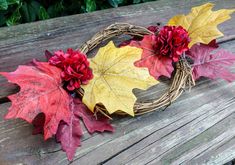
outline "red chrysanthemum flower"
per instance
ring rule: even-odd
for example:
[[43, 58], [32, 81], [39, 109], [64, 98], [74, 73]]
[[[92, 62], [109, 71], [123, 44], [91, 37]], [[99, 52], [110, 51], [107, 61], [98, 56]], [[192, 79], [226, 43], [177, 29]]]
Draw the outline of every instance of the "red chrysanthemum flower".
[[155, 50], [157, 55], [163, 56], [167, 56], [171, 58], [174, 62], [177, 62], [182, 54], [184, 52], [188, 50], [188, 45], [190, 41], [188, 34], [188, 33], [184, 28], [180, 26], [176, 27], [177, 26], [164, 26], [160, 31], [158, 35], [155, 38], [154, 50]]
[[66, 51], [68, 52], [63, 52], [62, 50], [56, 51], [53, 56], [49, 59], [49, 63], [62, 69], [61, 76], [64, 81], [68, 82], [67, 89], [71, 91], [77, 88], [80, 88], [81, 84], [87, 84], [89, 80], [91, 80], [93, 77], [92, 71], [89, 67], [89, 62], [87, 59], [86, 55], [85, 55], [79, 51], [74, 50], [70, 48]]

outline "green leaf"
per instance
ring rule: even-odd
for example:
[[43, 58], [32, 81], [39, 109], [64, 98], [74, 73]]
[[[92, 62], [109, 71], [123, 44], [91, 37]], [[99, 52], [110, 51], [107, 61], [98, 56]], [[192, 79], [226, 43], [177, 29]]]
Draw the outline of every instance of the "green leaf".
[[110, 5], [106, 4], [102, 5], [100, 5], [100, 8], [101, 10], [110, 8]]
[[155, 0], [141, 0], [144, 2], [150, 2]]
[[86, 4], [86, 11], [89, 12], [97, 10], [96, 9], [96, 4], [95, 0], [85, 0]]
[[23, 21], [26, 22], [30, 22], [31, 20], [31, 18], [29, 14], [28, 7], [27, 3], [24, 2], [21, 7], [20, 9], [22, 16]]
[[83, 4], [81, 7], [81, 12], [84, 13], [86, 12], [86, 8]]
[[34, 15], [35, 19], [33, 20], [35, 21], [37, 16], [39, 12], [40, 6], [41, 6], [39, 2], [35, 1], [32, 1], [29, 6], [30, 6], [29, 11], [30, 14]]
[[50, 18], [46, 10], [43, 6], [40, 6], [39, 13], [38, 15], [40, 20], [50, 19], [48, 18]]
[[115, 8], [119, 6], [119, 4], [123, 3], [124, 0], [108, 0], [109, 4], [114, 7], [115, 7]]
[[21, 15], [19, 11], [19, 6], [15, 11], [6, 21], [7, 26], [10, 26], [15, 25], [20, 23]]
[[133, 3], [136, 4], [141, 2], [141, 0], [133, 0]]
[[61, 16], [62, 12], [64, 11], [64, 7], [62, 1], [60, 1], [56, 3], [55, 4], [48, 7], [47, 12], [50, 18], [57, 17], [57, 16]]
[[0, 10], [7, 10], [8, 8], [8, 4], [6, 0], [0, 0]]
[[6, 22], [6, 17], [2, 14], [0, 14], [0, 26], [3, 26]]
[[18, 4], [20, 4], [20, 0], [0, 0], [0, 10], [7, 10], [9, 5]]
[[24, 2], [20, 10], [21, 10], [21, 11], [23, 18], [23, 22], [31, 22], [35, 21], [37, 17], [39, 14], [40, 5], [38, 2], [34, 1], [30, 2], [32, 3], [28, 3]]
[[8, 5], [19, 4], [20, 4], [20, 0], [6, 0]]

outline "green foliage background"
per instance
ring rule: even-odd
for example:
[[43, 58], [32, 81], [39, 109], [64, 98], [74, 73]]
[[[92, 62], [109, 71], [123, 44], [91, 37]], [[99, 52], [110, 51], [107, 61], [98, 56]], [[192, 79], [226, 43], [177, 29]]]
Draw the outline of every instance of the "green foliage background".
[[82, 13], [91, 12], [97, 10], [107, 9], [108, 8], [128, 5], [151, 1], [155, 0], [0, 0], [0, 26], [10, 26], [22, 23], [31, 22], [39, 20], [43, 20], [56, 17], [75, 14]]

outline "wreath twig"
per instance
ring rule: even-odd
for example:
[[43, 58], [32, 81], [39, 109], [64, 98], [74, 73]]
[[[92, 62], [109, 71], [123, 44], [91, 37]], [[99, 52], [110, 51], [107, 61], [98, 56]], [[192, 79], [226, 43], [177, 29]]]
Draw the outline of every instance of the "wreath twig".
[[[176, 65], [176, 71], [170, 87], [169, 87], [168, 91], [159, 98], [155, 100], [150, 100], [142, 102], [138, 102], [138, 101], [135, 103], [134, 108], [135, 115], [141, 115], [158, 109], [169, 105], [179, 97], [187, 86], [191, 87], [195, 85], [194, 79], [192, 77], [191, 67], [190, 66], [186, 60], [186, 59], [182, 58]], [[104, 41], [108, 40], [114, 37], [125, 34], [126, 35], [136, 36], [143, 37], [144, 35], [153, 34], [152, 32], [145, 28], [140, 26], [137, 26], [126, 23], [114, 23], [116, 24], [112, 24], [103, 30], [97, 33], [89, 40], [82, 45], [79, 49], [79, 50], [85, 54], [89, 53], [92, 50]], [[96, 107], [96, 111], [101, 111], [106, 112], [105, 108], [101, 105], [97, 105]], [[126, 113], [124, 113], [120, 111], [117, 111], [116, 114], [122, 115]], [[82, 95], [84, 95], [82, 91], [77, 92]]]

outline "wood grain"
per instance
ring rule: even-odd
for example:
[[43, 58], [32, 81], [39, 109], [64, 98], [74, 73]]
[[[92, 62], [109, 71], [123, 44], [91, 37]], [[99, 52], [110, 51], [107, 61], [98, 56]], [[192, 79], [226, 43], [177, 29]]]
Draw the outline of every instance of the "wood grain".
[[[211, 81], [207, 79], [201, 79], [194, 88], [190, 92], [186, 91], [179, 99], [164, 111], [162, 110], [158, 111], [134, 118], [128, 117], [121, 118], [116, 116], [112, 122], [117, 131], [113, 134], [106, 133], [89, 135], [86, 130], [82, 141], [82, 145], [77, 151], [73, 162], [69, 163], [76, 165], [108, 164], [106, 165], [126, 164], [140, 165], [145, 164], [222, 164], [235, 159], [235, 99], [234, 95], [235, 89], [235, 83], [227, 83], [221, 80]], [[85, 14], [59, 18], [7, 28], [0, 29], [0, 71], [12, 71], [16, 69], [17, 65], [27, 63], [33, 58], [44, 60], [43, 53], [45, 49], [52, 51], [58, 49], [65, 49], [68, 47], [76, 48], [89, 38], [100, 29], [114, 22], [128, 22], [134, 24], [146, 26], [150, 24], [156, 24], [157, 22], [166, 23], [168, 19], [174, 15], [188, 12], [192, 6], [203, 4], [207, 0], [182, 0], [178, 1], [164, 0], [154, 2]], [[32, 126], [21, 120], [9, 120], [5, 121], [3, 117], [11, 103], [2, 103], [0, 107], [0, 165], [25, 164], [29, 165], [40, 164], [46, 165], [57, 164], [69, 164], [66, 157], [65, 153], [61, 151], [60, 145], [55, 142], [54, 139], [44, 142], [42, 135], [31, 136]], [[235, 15], [231, 20], [223, 24], [220, 28], [226, 35], [222, 40], [221, 48], [222, 47], [235, 53], [235, 42], [234, 38], [235, 30]], [[168, 87], [164, 83], [163, 85], [154, 87], [145, 92], [136, 90], [135, 92], [139, 99], [146, 99], [156, 97]], [[3, 98], [9, 94], [15, 92], [15, 87], [7, 83], [3, 77], [0, 77], [0, 98]], [[211, 0], [216, 4], [216, 8], [235, 8], [235, 4], [234, 0]]]

